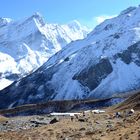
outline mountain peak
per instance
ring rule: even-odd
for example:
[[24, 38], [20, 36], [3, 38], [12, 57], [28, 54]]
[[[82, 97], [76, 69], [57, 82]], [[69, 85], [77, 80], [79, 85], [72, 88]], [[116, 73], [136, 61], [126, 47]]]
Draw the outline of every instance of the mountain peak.
[[68, 25], [71, 29], [71, 26], [73, 28], [80, 29], [81, 28], [81, 24], [78, 22], [80, 21], [74, 20], [70, 22], [69, 21]]
[[39, 12], [35, 12], [32, 16], [27, 19], [32, 20], [33, 20], [43, 26], [45, 25], [45, 22], [43, 17]]
[[8, 18], [0, 18], [0, 26], [2, 26], [6, 25], [12, 21], [12, 19]]
[[42, 18], [42, 16], [39, 12], [35, 12], [32, 16], [34, 18]]
[[[20, 75], [22, 77], [24, 76], [31, 71], [37, 68], [41, 65], [48, 60], [48, 58], [72, 41], [79, 39], [83, 39], [87, 34], [88, 32], [82, 28], [76, 29], [78, 28], [72, 27], [71, 28], [67, 25], [52, 24], [50, 23], [46, 24], [41, 14], [37, 12], [28, 17], [23, 18], [25, 19], [20, 19], [16, 21], [12, 21], [12, 23], [8, 23], [12, 20], [5, 18], [0, 18], [0, 52], [8, 55], [10, 60], [6, 59], [3, 60], [3, 57], [0, 57], [0, 65], [3, 69], [2, 74], [0, 72], [0, 80], [1, 84], [0, 88], [5, 85], [5, 79], [13, 81], [18, 79]], [[15, 64], [13, 67], [9, 67], [6, 65], [10, 62], [13, 62], [14, 60]], [[14, 76], [15, 74], [14, 68], [18, 71], [17, 76], [13, 78], [13, 74]], [[12, 75], [12, 79], [7, 77], [7, 72], [8, 71], [8, 75]], [[2, 75], [2, 79], [4, 79], [2, 82], [1, 78], [1, 74]], [[5, 63], [5, 65], [2, 64]]]

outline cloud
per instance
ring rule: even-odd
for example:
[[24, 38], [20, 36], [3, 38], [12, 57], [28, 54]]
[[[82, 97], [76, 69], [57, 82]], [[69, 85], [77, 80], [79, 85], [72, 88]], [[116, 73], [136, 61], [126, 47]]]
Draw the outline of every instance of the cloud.
[[118, 16], [116, 15], [108, 15], [104, 14], [106, 15], [102, 15], [94, 17], [93, 17], [87, 20], [79, 19], [80, 22], [84, 24], [83, 25], [87, 26], [88, 28], [93, 29], [98, 25], [104, 21], [104, 20], [112, 18]]
[[106, 15], [100, 15], [102, 16], [98, 16], [93, 18], [94, 22], [96, 22], [98, 24], [102, 23], [104, 20], [109, 19], [110, 19], [117, 16], [118, 15], [110, 15], [112, 16]]

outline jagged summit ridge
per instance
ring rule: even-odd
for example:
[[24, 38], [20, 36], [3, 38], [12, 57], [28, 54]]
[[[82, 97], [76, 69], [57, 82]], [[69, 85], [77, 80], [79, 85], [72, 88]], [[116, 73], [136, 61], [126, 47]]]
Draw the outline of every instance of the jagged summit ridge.
[[35, 12], [32, 16], [27, 19], [30, 20], [34, 20], [34, 22], [38, 25], [39, 24], [41, 26], [45, 26], [46, 22], [45, 24], [45, 21], [43, 17], [39, 12]]
[[[12, 76], [3, 76], [6, 75], [18, 75], [15, 77], [22, 77], [22, 75], [25, 75], [32, 72], [48, 60], [48, 58], [72, 41], [78, 39], [82, 39], [86, 36], [89, 31], [84, 29], [85, 28], [80, 28], [76, 30], [71, 29], [68, 25], [64, 26], [68, 28], [63, 28], [63, 26], [58, 24], [51, 24], [45, 23], [45, 21], [42, 16], [38, 13], [34, 13], [33, 15], [24, 19], [16, 21], [5, 18], [1, 18], [0, 21], [0, 52], [4, 55], [8, 55], [8, 59], [2, 60], [0, 60], [0, 62], [3, 61], [6, 63], [0, 63], [0, 67], [5, 67], [5, 71], [0, 71], [0, 72], [2, 76], [0, 81], [2, 84], [2, 79], [6, 79], [12, 81], [13, 81], [14, 78], [8, 78], [8, 79], [5, 77], [11, 77]], [[8, 64], [10, 57], [12, 62], [16, 63], [16, 65], [14, 65], [14, 69], [13, 71], [13, 67], [6, 69], [8, 68], [2, 65], [3, 64]], [[6, 86], [5, 82], [4, 84], [4, 88]], [[17, 72], [15, 74], [15, 68]]]

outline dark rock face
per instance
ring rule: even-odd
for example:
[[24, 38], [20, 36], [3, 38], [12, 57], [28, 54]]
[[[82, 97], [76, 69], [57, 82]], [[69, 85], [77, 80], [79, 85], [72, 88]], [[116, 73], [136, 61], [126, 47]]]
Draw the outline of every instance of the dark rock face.
[[135, 43], [137, 44], [132, 45], [129, 47], [127, 47], [129, 48], [121, 53], [116, 54], [115, 57], [116, 58], [121, 58], [121, 59], [124, 63], [129, 64], [132, 62], [133, 62], [138, 66], [140, 66], [140, 42]]
[[106, 31], [113, 28], [113, 24], [109, 24], [105, 26], [104, 30], [106, 30]]
[[100, 60], [98, 64], [97, 62], [97, 64], [92, 66], [87, 69], [85, 69], [79, 74], [74, 76], [73, 78], [74, 80], [78, 80], [83, 86], [87, 86], [91, 91], [95, 89], [100, 83], [103, 80], [101, 79], [105, 79], [113, 70], [112, 66], [108, 58], [104, 58]]
[[32, 74], [26, 77], [19, 81], [15, 82], [8, 87], [1, 91], [0, 98], [0, 108], [6, 108], [10, 105], [12, 104], [11, 108], [12, 107], [18, 106], [20, 105], [32, 103], [39, 103], [47, 101], [52, 99], [54, 94], [54, 91], [52, 86], [47, 83], [52, 77], [55, 72], [56, 68], [56, 67], [51, 68], [53, 67], [47, 69], [47, 71], [43, 71], [42, 73], [42, 66], [40, 69], [36, 71]]
[[13, 74], [7, 74], [5, 77], [6, 79], [11, 80], [16, 80], [20, 78], [20, 75], [12, 73]]

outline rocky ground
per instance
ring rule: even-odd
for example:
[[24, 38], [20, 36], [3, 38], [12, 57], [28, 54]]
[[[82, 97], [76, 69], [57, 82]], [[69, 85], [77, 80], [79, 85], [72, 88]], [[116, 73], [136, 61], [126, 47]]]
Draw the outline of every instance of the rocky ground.
[[58, 117], [45, 115], [39, 116], [18, 117], [10, 118], [5, 118], [1, 116], [0, 119], [0, 140], [127, 140], [140, 140], [140, 112], [136, 111], [135, 112], [135, 113], [130, 116], [124, 117], [114, 117], [114, 113], [110, 113], [108, 112], [100, 114], [94, 114], [89, 112], [84, 115], [86, 116], [81, 116], [77, 118], [70, 117], [68, 116]]

